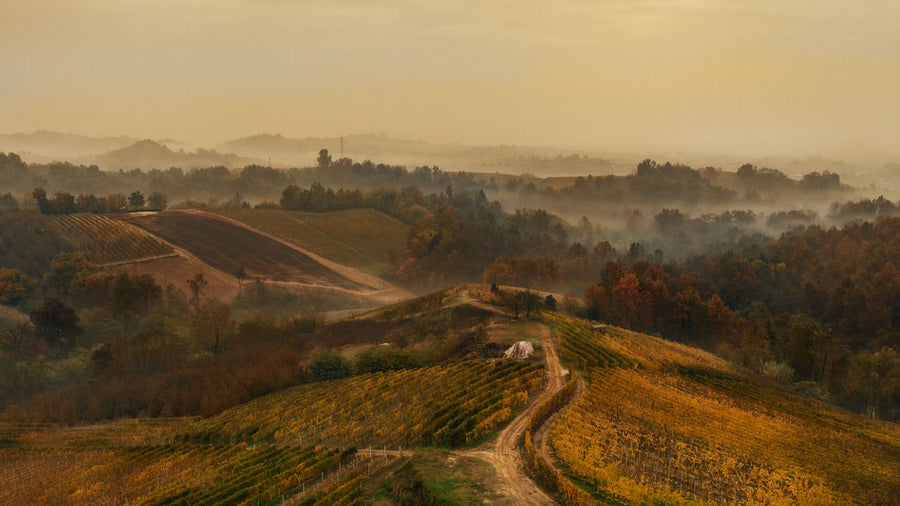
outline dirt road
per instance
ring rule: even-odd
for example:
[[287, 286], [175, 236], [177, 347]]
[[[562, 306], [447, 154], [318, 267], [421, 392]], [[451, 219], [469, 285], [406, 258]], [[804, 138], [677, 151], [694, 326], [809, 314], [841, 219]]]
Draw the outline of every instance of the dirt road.
[[[547, 505], [557, 503], [542, 490], [525, 474], [517, 445], [518, 439], [525, 430], [528, 418], [536, 407], [564, 386], [563, 372], [558, 359], [550, 330], [546, 325], [540, 323], [541, 333], [541, 344], [545, 354], [547, 377], [546, 389], [501, 432], [496, 440], [476, 448], [458, 452], [463, 455], [477, 457], [487, 461], [494, 466], [500, 479], [504, 484], [503, 492], [518, 504]], [[474, 305], [497, 312], [495, 307], [476, 303]]]

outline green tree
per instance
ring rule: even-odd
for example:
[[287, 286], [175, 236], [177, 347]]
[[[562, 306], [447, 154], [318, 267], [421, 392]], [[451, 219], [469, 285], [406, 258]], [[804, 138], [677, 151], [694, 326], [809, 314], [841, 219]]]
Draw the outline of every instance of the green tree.
[[352, 375], [353, 369], [352, 364], [338, 353], [330, 350], [321, 352], [310, 364], [310, 369], [313, 381], [326, 381], [343, 378]]
[[320, 149], [317, 159], [317, 167], [324, 169], [330, 167], [332, 163], [332, 158], [327, 149]]
[[110, 306], [115, 313], [137, 312], [141, 308], [149, 312], [152, 303], [162, 297], [162, 289], [151, 275], [147, 274], [138, 275], [133, 277], [126, 274], [121, 274], [113, 279], [110, 289], [109, 302]]
[[144, 207], [145, 203], [145, 198], [142, 192], [136, 190], [128, 196], [128, 204], [131, 209], [140, 209]]
[[35, 328], [35, 334], [52, 346], [65, 347], [71, 346], [73, 339], [82, 333], [82, 328], [78, 325], [79, 319], [73, 308], [65, 304], [61, 299], [51, 296], [46, 296], [40, 306], [30, 313], [30, 318]]
[[853, 357], [850, 363], [846, 381], [843, 387], [843, 392], [851, 404], [860, 409], [869, 417], [876, 418], [882, 413], [895, 416], [900, 408], [900, 356], [894, 348], [886, 347], [876, 352], [862, 352]]
[[788, 362], [797, 373], [800, 378], [818, 381], [822, 379], [829, 359], [829, 352], [832, 347], [830, 342], [832, 338], [830, 326], [826, 325], [819, 321], [799, 313], [791, 318], [787, 332], [786, 351]]
[[163, 194], [159, 192], [155, 191], [150, 194], [147, 200], [148, 206], [153, 209], [164, 210], [167, 206], [168, 202], [168, 198]]

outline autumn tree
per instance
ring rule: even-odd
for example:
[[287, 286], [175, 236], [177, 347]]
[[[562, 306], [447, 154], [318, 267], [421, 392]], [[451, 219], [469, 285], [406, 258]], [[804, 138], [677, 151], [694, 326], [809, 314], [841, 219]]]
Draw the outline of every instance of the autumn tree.
[[50, 261], [50, 270], [44, 275], [44, 284], [49, 291], [62, 295], [77, 293], [82, 288], [84, 281], [97, 272], [96, 266], [88, 260], [86, 255], [82, 250], [73, 252], [64, 252], [57, 255]]
[[524, 292], [520, 292], [521, 296], [523, 299], [523, 307], [526, 313], [526, 317], [530, 317], [534, 313], [538, 311], [541, 307], [542, 302], [542, 298], [536, 293], [529, 290], [525, 290]]
[[242, 284], [243, 280], [247, 277], [247, 272], [243, 264], [241, 264], [234, 274], [235, 278], [239, 281], [239, 294], [242, 290]]
[[0, 303], [10, 305], [15, 305], [23, 302], [33, 294], [37, 286], [35, 280], [16, 269], [12, 269], [4, 267], [0, 267]]
[[191, 328], [192, 336], [199, 342], [210, 342], [210, 351], [217, 354], [224, 346], [226, 341], [233, 331], [234, 323], [231, 318], [231, 314], [229, 305], [219, 300], [211, 299], [196, 305], [191, 315]]
[[208, 283], [203, 273], [196, 273], [193, 278], [187, 280], [192, 295], [190, 303], [195, 306], [199, 305], [202, 293]]
[[152, 276], [148, 274], [132, 276], [123, 273], [113, 279], [110, 289], [109, 303], [113, 310], [118, 313], [134, 312], [141, 308], [149, 312], [152, 303], [161, 299], [163, 291]]

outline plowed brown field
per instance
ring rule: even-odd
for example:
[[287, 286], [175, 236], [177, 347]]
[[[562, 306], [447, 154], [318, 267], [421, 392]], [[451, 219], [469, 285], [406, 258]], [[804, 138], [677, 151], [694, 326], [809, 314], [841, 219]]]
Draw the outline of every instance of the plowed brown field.
[[210, 214], [194, 212], [168, 211], [167, 212], [125, 215], [121, 219], [144, 229], [220, 271], [231, 274], [243, 266], [249, 278], [258, 277], [272, 281], [332, 286], [350, 290], [363, 290], [370, 288], [335, 271], [312, 258], [301, 251], [273, 238], [236, 224], [230, 220]]

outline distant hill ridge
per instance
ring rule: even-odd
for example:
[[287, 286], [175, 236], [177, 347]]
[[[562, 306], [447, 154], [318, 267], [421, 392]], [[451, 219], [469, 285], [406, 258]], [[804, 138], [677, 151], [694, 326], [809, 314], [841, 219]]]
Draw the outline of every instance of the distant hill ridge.
[[231, 168], [247, 165], [260, 161], [241, 157], [233, 153], [220, 153], [214, 150], [207, 150], [200, 148], [194, 152], [174, 151], [164, 144], [148, 139], [144, 139], [126, 147], [119, 148], [94, 157], [93, 160], [102, 168], [110, 170], [138, 168], [147, 169], [153, 168], [164, 169], [174, 166], [185, 168], [220, 166]]

